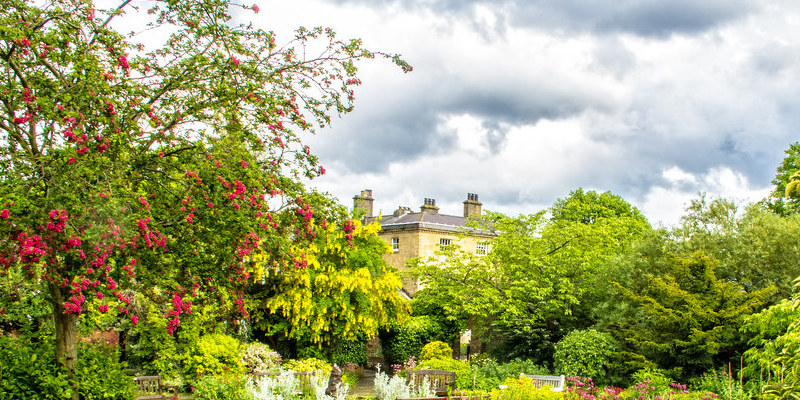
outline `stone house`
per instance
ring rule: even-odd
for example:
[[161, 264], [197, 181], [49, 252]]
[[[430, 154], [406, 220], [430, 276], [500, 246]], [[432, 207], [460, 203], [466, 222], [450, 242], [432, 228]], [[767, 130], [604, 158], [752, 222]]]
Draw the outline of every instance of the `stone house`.
[[[480, 216], [482, 204], [477, 194], [469, 193], [463, 203], [463, 215], [440, 214], [435, 199], [425, 198], [419, 212], [414, 212], [411, 208], [401, 206], [390, 215], [382, 216], [373, 216], [373, 203], [372, 190], [362, 190], [360, 194], [354, 197], [354, 208], [362, 210], [364, 214], [364, 223], [370, 223], [377, 220], [382, 228], [378, 236], [392, 246], [392, 253], [384, 256], [386, 261], [399, 270], [407, 270], [406, 261], [411, 258], [425, 258], [433, 256], [443, 247], [453, 244], [458, 244], [462, 251], [470, 251], [480, 256], [488, 253], [491, 239], [496, 235], [492, 232], [467, 226], [467, 220]], [[403, 294], [410, 299], [423, 283], [405, 277], [403, 284]]]

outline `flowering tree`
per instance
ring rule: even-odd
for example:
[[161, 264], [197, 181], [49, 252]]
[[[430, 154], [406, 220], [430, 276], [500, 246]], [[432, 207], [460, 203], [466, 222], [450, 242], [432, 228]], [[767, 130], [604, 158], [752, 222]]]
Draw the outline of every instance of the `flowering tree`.
[[[259, 8], [238, 6], [223, 0], [122, 2], [116, 7], [101, 9], [89, 0], [53, 0], [49, 2], [3, 1], [0, 39], [0, 274], [17, 273], [39, 287], [54, 312], [57, 356], [73, 377], [76, 359], [76, 324], [92, 298], [101, 300], [94, 311], [126, 313], [130, 299], [122, 289], [132, 289], [171, 304], [169, 330], [179, 326], [181, 314], [191, 312], [191, 303], [182, 299], [199, 291], [224, 292], [240, 301], [249, 273], [244, 262], [258, 246], [269, 248], [278, 265], [292, 265], [297, 256], [287, 242], [312, 238], [316, 220], [303, 196], [299, 177], [314, 178], [325, 171], [296, 134], [329, 124], [331, 115], [349, 112], [353, 107], [353, 86], [359, 84], [354, 62], [362, 58], [390, 57], [407, 72], [411, 68], [397, 57], [366, 51], [359, 41], [339, 41], [331, 30], [301, 28], [292, 42], [278, 47], [272, 33], [232, 23], [231, 11], [237, 7], [256, 13]], [[146, 18], [148, 39], [163, 38], [163, 45], [153, 48], [135, 44], [138, 35], [124, 36], [111, 27], [117, 23], [133, 24]], [[304, 212], [282, 213], [282, 209], [300, 209]], [[142, 18], [131, 18], [125, 13], [136, 13]]]
[[256, 272], [263, 277], [260, 284], [252, 286], [253, 325], [273, 337], [287, 337], [304, 343], [324, 345], [330, 348], [342, 342], [376, 335], [380, 328], [407, 317], [410, 312], [410, 305], [399, 294], [397, 288], [402, 286], [400, 276], [383, 260], [382, 255], [392, 250], [377, 234], [381, 227], [377, 222], [364, 226], [360, 222], [347, 219], [337, 225], [332, 223], [317, 230], [318, 234], [312, 244], [304, 250], [302, 262], [303, 268], [293, 268], [281, 273], [268, 253], [254, 256]]

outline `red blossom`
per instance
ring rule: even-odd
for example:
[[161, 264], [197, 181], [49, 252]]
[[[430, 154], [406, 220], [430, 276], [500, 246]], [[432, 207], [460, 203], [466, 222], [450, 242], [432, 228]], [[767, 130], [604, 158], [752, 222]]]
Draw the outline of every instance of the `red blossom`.
[[254, 4], [252, 7], [252, 10], [257, 14], [260, 10], [258, 6]]
[[7, 209], [2, 209], [4, 210], [0, 211], [0, 218], [9, 219], [10, 217], [10, 211]]

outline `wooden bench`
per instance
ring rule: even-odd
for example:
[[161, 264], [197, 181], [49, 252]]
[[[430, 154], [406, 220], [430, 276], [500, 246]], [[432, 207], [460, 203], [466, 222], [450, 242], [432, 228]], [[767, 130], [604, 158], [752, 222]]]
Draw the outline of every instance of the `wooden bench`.
[[452, 371], [440, 370], [413, 370], [406, 372], [407, 376], [407, 382], [416, 386], [419, 386], [423, 384], [426, 378], [436, 396], [445, 396], [454, 389], [456, 373]]
[[[176, 385], [166, 385], [162, 383], [160, 374], [153, 376], [141, 376], [133, 378], [137, 386], [137, 395], [136, 400], [147, 400], [170, 399], [176, 399], [177, 397], [179, 387]], [[171, 391], [171, 394], [165, 394], [166, 391]]]
[[520, 376], [524, 376], [533, 380], [534, 384], [537, 388], [541, 388], [546, 385], [551, 387], [553, 391], [563, 391], [565, 387], [565, 381], [566, 383], [565, 375], [556, 376], [544, 375], [530, 375], [522, 373], [521, 372]]

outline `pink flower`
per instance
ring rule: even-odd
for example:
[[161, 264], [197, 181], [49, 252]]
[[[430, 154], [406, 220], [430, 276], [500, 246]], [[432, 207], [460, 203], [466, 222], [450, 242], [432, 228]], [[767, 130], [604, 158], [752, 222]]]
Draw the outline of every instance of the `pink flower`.
[[97, 292], [96, 295], [97, 298], [101, 300], [102, 300], [104, 296], [103, 293], [99, 292]]
[[138, 317], [134, 315], [132, 315], [131, 318], [132, 323], [135, 325], [139, 324], [138, 323]]
[[231, 56], [230, 60], [231, 62], [234, 66], [238, 66], [240, 62], [236, 57], [232, 56]]
[[10, 211], [7, 209], [2, 209], [4, 210], [0, 211], [0, 218], [9, 219], [10, 217]]
[[104, 313], [108, 311], [108, 305], [103, 304], [103, 305], [98, 306], [98, 309], [99, 311]]
[[252, 10], [257, 14], [260, 10], [258, 6], [254, 4], [252, 7]]

